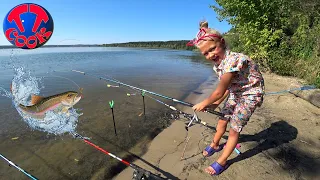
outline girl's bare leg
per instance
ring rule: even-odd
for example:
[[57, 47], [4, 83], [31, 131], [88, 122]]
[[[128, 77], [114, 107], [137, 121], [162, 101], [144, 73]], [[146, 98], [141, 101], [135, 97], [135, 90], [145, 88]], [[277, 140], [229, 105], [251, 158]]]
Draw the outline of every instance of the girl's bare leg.
[[[235, 131], [231, 128], [230, 127], [229, 135], [226, 146], [222, 154], [218, 159], [217, 161], [221, 166], [225, 166], [228, 158], [231, 154], [236, 146], [236, 145], [238, 141], [239, 135], [240, 133]], [[209, 166], [209, 167], [205, 169], [206, 172], [212, 175], [213, 173], [214, 175], [215, 171], [212, 167]]]
[[[219, 148], [219, 142], [223, 134], [225, 133], [228, 122], [229, 121], [221, 120], [221, 118], [218, 122], [216, 130], [217, 130], [217, 131], [214, 135], [212, 143], [210, 145], [212, 148], [217, 149]], [[208, 153], [205, 151], [203, 151], [203, 154], [205, 157]]]

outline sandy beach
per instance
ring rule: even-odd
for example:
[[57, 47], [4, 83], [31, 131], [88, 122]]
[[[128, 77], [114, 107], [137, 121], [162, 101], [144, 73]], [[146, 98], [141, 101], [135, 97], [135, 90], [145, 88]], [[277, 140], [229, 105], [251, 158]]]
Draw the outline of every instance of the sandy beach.
[[[240, 179], [299, 179], [312, 180], [320, 179], [320, 133], [319, 129], [320, 123], [320, 108], [315, 105], [319, 102], [320, 89], [305, 92], [285, 93], [265, 96], [263, 105], [255, 111], [249, 122], [242, 132], [239, 139], [241, 155], [233, 152], [229, 159], [231, 166], [225, 171], [221, 175], [212, 177], [203, 170], [216, 160], [221, 152], [215, 154], [208, 158], [203, 158], [202, 151], [212, 140], [212, 134], [214, 133], [218, 117], [214, 115], [206, 113], [198, 113], [198, 117], [203, 121], [209, 123], [207, 127], [197, 124], [193, 125], [187, 132], [185, 129], [185, 124], [186, 120], [182, 118], [173, 122], [169, 127], [165, 129], [159, 134], [148, 144], [146, 153], [138, 159], [136, 159], [133, 163], [152, 172], [161, 176], [166, 179], [186, 179], [190, 180], [207, 179], [231, 179], [235, 180]], [[275, 92], [301, 86], [304, 82], [302, 80], [290, 77], [284, 77], [273, 74], [264, 74], [266, 86], [266, 92]], [[197, 103], [204, 99], [211, 93], [215, 86], [213, 79], [210, 78], [184, 100], [191, 103]], [[113, 179], [119, 180], [132, 179], [133, 168], [127, 168]], [[193, 109], [180, 106], [176, 107], [186, 112], [191, 113]], [[228, 135], [229, 126], [227, 130], [220, 143], [226, 142]], [[131, 153], [136, 153], [133, 148]]]

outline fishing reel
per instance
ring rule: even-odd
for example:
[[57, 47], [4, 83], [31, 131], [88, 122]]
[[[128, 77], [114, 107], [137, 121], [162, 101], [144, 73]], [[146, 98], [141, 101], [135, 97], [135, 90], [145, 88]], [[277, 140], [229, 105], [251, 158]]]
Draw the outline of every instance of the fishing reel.
[[133, 173], [133, 175], [132, 180], [164, 180], [164, 178], [160, 177], [162, 176], [156, 175], [150, 172], [143, 169], [135, 169]]
[[148, 178], [144, 173], [144, 172], [136, 170], [134, 170], [132, 180], [148, 180]]

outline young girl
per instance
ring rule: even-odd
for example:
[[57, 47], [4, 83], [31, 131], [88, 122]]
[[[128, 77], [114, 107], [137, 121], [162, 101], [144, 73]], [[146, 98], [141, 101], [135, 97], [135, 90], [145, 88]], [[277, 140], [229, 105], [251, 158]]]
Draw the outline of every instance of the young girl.
[[203, 111], [206, 107], [216, 108], [228, 95], [228, 98], [221, 112], [226, 115], [219, 120], [216, 128], [217, 130], [213, 137], [212, 143], [204, 149], [203, 154], [204, 156], [208, 157], [223, 149], [223, 145], [219, 144], [220, 139], [225, 132], [228, 122], [230, 122], [229, 136], [226, 145], [222, 154], [215, 162], [205, 169], [206, 172], [212, 175], [217, 175], [224, 171], [228, 167], [227, 160], [228, 158], [233, 151], [238, 141], [239, 135], [245, 125], [246, 125], [257, 106], [261, 106], [263, 101], [264, 87], [264, 81], [262, 75], [259, 70], [257, 65], [247, 56], [241, 53], [232, 52], [228, 50], [224, 39], [220, 33], [208, 27], [208, 23], [203, 21], [200, 25], [200, 30], [196, 38], [188, 43], [188, 45], [193, 45], [197, 47], [207, 60], [213, 62], [213, 70], [216, 72], [219, 79], [219, 83], [217, 87], [209, 97], [193, 107], [194, 111]]

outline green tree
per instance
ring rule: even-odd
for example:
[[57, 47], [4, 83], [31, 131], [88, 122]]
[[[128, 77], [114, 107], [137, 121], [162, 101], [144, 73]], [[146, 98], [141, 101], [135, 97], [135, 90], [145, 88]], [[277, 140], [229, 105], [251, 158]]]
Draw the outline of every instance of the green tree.
[[303, 1], [299, 0], [215, 0], [219, 4], [211, 6], [218, 15], [218, 20], [226, 20], [232, 25], [232, 29], [225, 35], [232, 49], [236, 51], [241, 51], [248, 54], [264, 68], [282, 75], [290, 75], [304, 78], [310, 82], [315, 84], [320, 87], [320, 61], [319, 57], [320, 51], [320, 42], [319, 38], [320, 30], [320, 0], [307, 0]]

